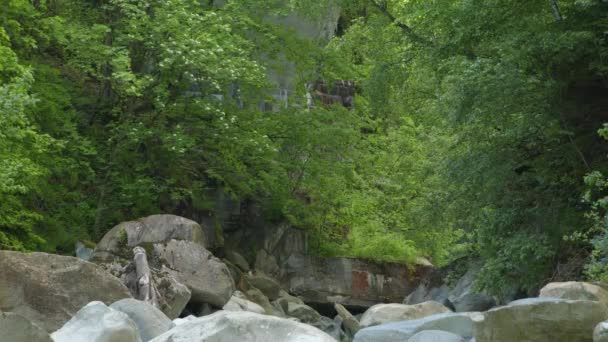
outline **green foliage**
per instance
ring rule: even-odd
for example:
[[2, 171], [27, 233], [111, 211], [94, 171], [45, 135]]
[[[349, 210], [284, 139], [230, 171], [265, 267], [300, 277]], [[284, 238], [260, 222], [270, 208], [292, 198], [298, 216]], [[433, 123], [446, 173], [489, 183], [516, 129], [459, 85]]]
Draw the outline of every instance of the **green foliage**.
[[[286, 220], [309, 231], [311, 251], [321, 255], [339, 255], [409, 263], [423, 255], [439, 266], [469, 253], [483, 264], [478, 286], [502, 297], [520, 289], [532, 292], [553, 276], [557, 265], [567, 263], [573, 250], [583, 254], [595, 246], [588, 274], [596, 279], [605, 277], [606, 240], [605, 147], [594, 135], [602, 123], [603, 97], [606, 78], [606, 4], [596, 1], [557, 2], [562, 16], [557, 22], [547, 1], [452, 0], [448, 1], [288, 1], [234, 0], [220, 6], [194, 0], [27, 1], [13, 0], [0, 3], [0, 218], [0, 248], [70, 252], [75, 240], [98, 240], [113, 224], [149, 214], [168, 213], [195, 216], [214, 210], [207, 190], [221, 188], [235, 199], [259, 202], [263, 216], [271, 221]], [[306, 109], [305, 84], [317, 80], [355, 80], [358, 90], [353, 111], [335, 105]], [[342, 7], [337, 36], [329, 42], [299, 35], [293, 20], [309, 20], [309, 27], [320, 27], [337, 14], [336, 6]], [[277, 86], [292, 82], [288, 104], [270, 97]], [[585, 173], [587, 186], [586, 205], [579, 202]], [[276, 111], [260, 111], [259, 103], [274, 103]]]

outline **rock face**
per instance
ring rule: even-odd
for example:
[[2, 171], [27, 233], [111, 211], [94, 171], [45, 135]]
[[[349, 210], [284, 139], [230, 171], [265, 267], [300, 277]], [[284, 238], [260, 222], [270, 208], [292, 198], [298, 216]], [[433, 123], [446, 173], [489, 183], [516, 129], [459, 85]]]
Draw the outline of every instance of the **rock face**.
[[393, 322], [419, 319], [429, 316], [442, 313], [450, 312], [450, 310], [441, 304], [434, 301], [428, 301], [416, 305], [394, 304], [378, 304], [373, 306], [366, 311], [361, 318], [360, 324], [361, 328]]
[[129, 298], [118, 301], [109, 306], [110, 308], [126, 314], [137, 326], [142, 342], [146, 342], [159, 335], [171, 329], [174, 325], [172, 321], [162, 312], [158, 309], [145, 302]]
[[477, 341], [509, 342], [513, 341], [528, 342], [567, 342], [590, 341], [593, 329], [600, 322], [607, 318], [606, 308], [598, 302], [590, 301], [574, 301], [552, 298], [532, 298], [513, 302], [506, 306], [493, 309], [485, 313], [484, 320], [475, 322], [475, 337]]
[[192, 242], [186, 241], [172, 240], [164, 244], [154, 244], [154, 254], [159, 258], [161, 263], [169, 268], [169, 273], [173, 275], [179, 282], [187, 286], [193, 294], [191, 300], [203, 303], [208, 303], [220, 308], [226, 304], [235, 290], [235, 285], [227, 266], [200, 245]]
[[209, 246], [208, 240], [199, 224], [191, 220], [181, 217], [173, 215], [153, 215], [141, 219], [121, 223], [110, 230], [97, 245], [93, 254], [93, 260], [102, 261], [108, 261], [118, 257], [122, 257], [128, 259], [131, 257], [131, 247], [167, 242], [171, 240], [181, 240], [188, 241], [199, 244], [205, 247]]
[[593, 342], [608, 342], [608, 322], [601, 322], [596, 326], [593, 332]]
[[156, 338], [151, 342], [185, 342], [230, 341], [249, 342], [270, 341], [293, 342], [336, 342], [333, 338], [325, 333], [311, 326], [285, 319], [247, 312], [236, 312], [220, 311], [211, 315], [184, 322], [168, 332]]
[[570, 282], [558, 282], [550, 283], [541, 289], [539, 297], [550, 298], [557, 298], [573, 300], [581, 300], [598, 301], [608, 307], [608, 292], [599, 286], [584, 282], [576, 282], [572, 281]]
[[265, 250], [261, 249], [256, 253], [255, 269], [262, 272], [272, 276], [276, 277], [280, 275], [280, 269], [278, 265], [275, 257], [271, 255]]
[[51, 336], [55, 342], [73, 342], [77, 341], [98, 342], [141, 342], [136, 324], [125, 314], [111, 309], [101, 302], [91, 302], [84, 307], [67, 323], [60, 329], [52, 334]]
[[15, 342], [53, 342], [49, 334], [38, 326], [30, 322], [29, 320], [22, 316], [14, 313], [0, 313], [0, 336], [2, 341]]
[[400, 302], [404, 296], [418, 285], [419, 277], [415, 271], [411, 271], [404, 265], [387, 263], [381, 264], [357, 259], [341, 258], [323, 258], [300, 255], [291, 255], [282, 267], [282, 279], [289, 292], [300, 296], [305, 302], [316, 303], [333, 303], [337, 302], [346, 305], [369, 307], [379, 302]]
[[[473, 334], [473, 321], [481, 320], [483, 316], [478, 313], [444, 313], [415, 320], [390, 323], [366, 328], [361, 330], [355, 335], [354, 342], [399, 342], [406, 341], [419, 332], [427, 330], [439, 330], [449, 332], [467, 339], [471, 338]], [[490, 341], [495, 342], [492, 340], [478, 339], [479, 342]], [[514, 342], [519, 340], [510, 340]]]
[[[288, 224], [273, 225], [260, 219], [259, 215], [255, 215], [256, 208], [252, 207], [247, 218], [248, 226], [229, 233], [225, 242], [232, 250], [245, 251], [253, 249], [257, 251], [256, 269], [273, 276], [276, 271], [275, 262], [278, 267], [277, 279], [282, 287], [291, 293], [300, 297], [308, 304], [332, 305], [337, 302], [346, 306], [367, 307], [383, 302], [401, 302], [404, 297], [418, 286], [421, 278], [428, 270], [423, 265], [412, 270], [404, 265], [372, 262], [360, 259], [315, 257], [307, 255], [307, 239], [306, 232], [292, 227]], [[248, 215], [242, 211], [241, 215]]]
[[118, 300], [130, 297], [129, 291], [119, 280], [96, 265], [77, 258], [40, 253], [26, 254], [8, 251], [0, 251], [0, 311], [8, 311], [18, 313], [47, 331], [53, 331], [59, 328], [73, 316], [78, 310], [91, 301], [102, 301], [109, 304]]
[[427, 330], [416, 334], [406, 341], [409, 342], [467, 342], [462, 337], [448, 332], [436, 330]]

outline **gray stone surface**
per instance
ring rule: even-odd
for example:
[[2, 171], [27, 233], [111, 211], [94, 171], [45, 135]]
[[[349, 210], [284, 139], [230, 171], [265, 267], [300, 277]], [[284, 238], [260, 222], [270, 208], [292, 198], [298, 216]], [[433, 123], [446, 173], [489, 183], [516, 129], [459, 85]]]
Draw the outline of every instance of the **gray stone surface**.
[[285, 311], [285, 313], [287, 316], [296, 318], [302, 322], [310, 324], [317, 322], [321, 319], [321, 315], [315, 310], [309, 306], [305, 304], [300, 304], [292, 302], [289, 302]]
[[161, 244], [154, 244], [154, 255], [160, 259], [162, 263], [170, 269], [168, 272], [177, 280], [189, 288], [191, 292], [191, 301], [202, 303], [208, 303], [219, 308], [223, 307], [228, 301], [235, 290], [235, 285], [227, 266], [218, 259], [214, 257], [211, 253], [199, 244], [193, 242], [187, 241], [170, 240], [169, 242]]
[[91, 301], [102, 301], [109, 304], [120, 299], [131, 297], [129, 290], [124, 286], [120, 280], [96, 265], [77, 258], [43, 253], [33, 253], [27, 254], [8, 251], [0, 251], [0, 311], [13, 312], [21, 315], [49, 332], [58, 329], [84, 306]]
[[278, 277], [280, 274], [280, 269], [276, 259], [273, 255], [270, 255], [266, 250], [262, 249], [256, 253], [256, 257], [255, 266], [256, 271], [260, 271], [273, 277]]
[[156, 243], [163, 243], [172, 240], [180, 240], [193, 242], [202, 245], [204, 248], [209, 246], [208, 240], [199, 224], [191, 220], [181, 217], [173, 215], [153, 215], [133, 221], [123, 222], [112, 228], [102, 239], [96, 246], [92, 259], [98, 261], [108, 261], [118, 257], [130, 259], [132, 247], [139, 246], [144, 246]]
[[606, 308], [601, 303], [593, 301], [575, 301], [552, 298], [531, 298], [513, 302], [508, 305], [490, 310], [484, 314], [484, 319], [475, 322], [475, 337], [477, 341], [510, 342], [514, 341], [527, 342], [582, 342], [591, 340], [593, 330], [599, 322], [604, 321], [607, 317]]
[[53, 342], [49, 334], [43, 329], [22, 316], [11, 312], [0, 312], [0, 340], [10, 342]]
[[[469, 340], [473, 335], [473, 321], [483, 319], [480, 313], [443, 313], [415, 320], [397, 322], [374, 326], [362, 329], [355, 335], [354, 342], [401, 342], [406, 341], [417, 333], [426, 330], [437, 330], [446, 331], [462, 337]], [[492, 340], [480, 340], [483, 341], [494, 341]]]
[[210, 315], [185, 322], [168, 332], [156, 338], [151, 342], [229, 342], [233, 341], [246, 342], [278, 341], [285, 342], [336, 342], [332, 337], [312, 326], [286, 319], [246, 312], [238, 312], [220, 311]]
[[423, 331], [416, 334], [406, 341], [408, 342], [467, 342], [462, 337], [448, 332], [437, 330], [426, 330], [428, 331]]
[[253, 302], [246, 299], [244, 295], [240, 291], [236, 291], [228, 302], [224, 305], [223, 309], [227, 311], [245, 311], [252, 312], [260, 314], [264, 314], [266, 313], [265, 309], [261, 306]]
[[240, 270], [244, 272], [248, 272], [250, 269], [249, 263], [247, 261], [243, 256], [235, 251], [227, 251], [225, 255], [225, 258], [240, 269]]
[[252, 286], [260, 290], [266, 296], [272, 301], [278, 299], [281, 289], [281, 285], [274, 279], [260, 272], [255, 273], [246, 275], [245, 277], [248, 283]]
[[557, 298], [573, 300], [587, 300], [600, 302], [608, 308], [608, 291], [599, 286], [584, 282], [568, 281], [570, 282], [555, 282], [545, 285], [540, 291], [539, 297], [550, 298]]
[[129, 298], [127, 299], [123, 299], [114, 303], [109, 308], [125, 313], [137, 326], [142, 342], [146, 342], [170, 329], [174, 326], [173, 322], [160, 310], [145, 302]]
[[136, 324], [124, 313], [111, 309], [101, 302], [91, 302], [77, 312], [75, 316], [62, 327], [51, 335], [54, 342], [141, 342]]
[[428, 301], [422, 303], [413, 305], [397, 304], [377, 304], [368, 309], [363, 315], [360, 321], [361, 328], [393, 322], [418, 319], [437, 314], [450, 312], [450, 310], [438, 302], [432, 301]]

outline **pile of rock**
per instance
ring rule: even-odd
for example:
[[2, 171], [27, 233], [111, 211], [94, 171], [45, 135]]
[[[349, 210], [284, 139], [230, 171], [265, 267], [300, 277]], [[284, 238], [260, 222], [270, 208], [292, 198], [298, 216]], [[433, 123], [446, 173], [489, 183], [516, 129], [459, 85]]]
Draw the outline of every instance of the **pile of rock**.
[[592, 341], [596, 342], [608, 341], [608, 322], [608, 292], [599, 286], [580, 282], [567, 282], [565, 283], [550, 283], [541, 290], [539, 298], [531, 298], [514, 301], [506, 305], [483, 312], [463, 312], [459, 313], [449, 312], [437, 313], [441, 310], [438, 303], [425, 306], [435, 309], [425, 312], [418, 310], [418, 319], [414, 316], [402, 320], [402, 316], [414, 311], [414, 307], [379, 306], [374, 310], [369, 310], [364, 315], [367, 322], [392, 322], [368, 327], [361, 330], [355, 335], [354, 342], [381, 341], [385, 342], [398, 341], [438, 341], [442, 342], [457, 341], [475, 341], [510, 342], [514, 341], [531, 342], [568, 341], [573, 342]]
[[[106, 234], [91, 256], [92, 263], [77, 258], [38, 253], [26, 254], [0, 250], [0, 339], [15, 342], [77, 342], [264, 341], [306, 342], [310, 341], [373, 342], [409, 341], [414, 342], [434, 341], [441, 342], [581, 341], [608, 342], [608, 292], [599, 286], [581, 282], [550, 283], [541, 290], [539, 297], [518, 300], [497, 308], [492, 297], [472, 290], [476, 269], [468, 271], [453, 287], [420, 285], [407, 299], [405, 304], [387, 303], [372, 305], [361, 315], [353, 315], [344, 305], [370, 303], [372, 298], [392, 298], [399, 290], [411, 287], [394, 285], [383, 293], [382, 286], [398, 278], [382, 278], [381, 274], [392, 274], [404, 278], [408, 275], [397, 268], [390, 272], [360, 272], [358, 261], [329, 260], [322, 263], [304, 263], [302, 275], [286, 274], [284, 261], [292, 267], [302, 260], [291, 255], [285, 261], [268, 240], [264, 248], [274, 252], [260, 253], [249, 261], [235, 250], [219, 251], [223, 259], [213, 256], [203, 228], [195, 222], [173, 215], [158, 215], [119, 224]], [[333, 300], [337, 315], [333, 318], [324, 316], [312, 307], [313, 303]], [[324, 280], [313, 286], [314, 275], [325, 274], [336, 269], [350, 276]], [[294, 289], [303, 290], [304, 296], [294, 296]], [[283, 236], [272, 241], [292, 241]]]

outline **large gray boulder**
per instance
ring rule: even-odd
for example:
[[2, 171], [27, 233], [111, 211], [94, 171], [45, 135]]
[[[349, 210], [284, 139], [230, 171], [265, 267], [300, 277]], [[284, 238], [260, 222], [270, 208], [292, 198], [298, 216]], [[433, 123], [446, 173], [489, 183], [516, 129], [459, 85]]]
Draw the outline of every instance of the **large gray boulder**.
[[428, 331], [423, 331], [416, 334], [406, 341], [408, 342], [466, 342], [466, 340], [460, 336], [445, 331], [435, 330], [426, 330]]
[[74, 257], [61, 256], [43, 253], [33, 253], [29, 254], [7, 251], [0, 251], [0, 311], [13, 312], [21, 315], [49, 332], [58, 329], [74, 315], [78, 310], [91, 301], [101, 301], [109, 304], [120, 299], [131, 297], [129, 291], [120, 280], [105, 271], [101, 267]]
[[146, 342], [159, 335], [173, 328], [174, 324], [164, 313], [155, 307], [145, 302], [129, 298], [127, 299], [123, 299], [112, 304], [110, 308], [126, 314], [137, 326], [142, 342]]
[[44, 330], [24, 317], [18, 314], [10, 312], [0, 312], [0, 340], [10, 342], [53, 342], [49, 334]]
[[366, 311], [361, 318], [360, 323], [361, 328], [393, 322], [418, 319], [437, 314], [450, 312], [450, 310], [438, 302], [432, 301], [429, 301], [414, 305], [396, 304], [378, 304], [373, 306]]
[[556, 282], [550, 283], [543, 287], [540, 291], [539, 297], [546, 298], [557, 298], [573, 300], [582, 300], [597, 301], [608, 307], [608, 291], [596, 285], [584, 282], [579, 282], [572, 281], [568, 282]]
[[179, 281], [188, 287], [192, 294], [191, 301], [203, 303], [207, 303], [219, 308], [223, 307], [229, 300], [235, 290], [235, 285], [227, 266], [214, 256], [201, 245], [190, 241], [174, 240], [170, 240], [169, 242], [160, 244], [153, 244], [154, 254], [159, 259], [161, 263], [169, 268], [169, 273]]
[[134, 246], [147, 246], [157, 243], [163, 243], [172, 240], [178, 240], [189, 241], [200, 245], [204, 247], [209, 247], [208, 240], [199, 224], [191, 220], [181, 217], [173, 215], [153, 215], [133, 221], [123, 222], [112, 228], [102, 239], [96, 246], [92, 259], [98, 261], [109, 261], [117, 257], [128, 259], [132, 258], [131, 251]]
[[533, 298], [515, 301], [506, 306], [500, 307], [490, 310], [484, 314], [484, 319], [475, 322], [475, 337], [477, 341], [510, 342], [514, 341], [525, 342], [582, 342], [591, 340], [593, 330], [598, 323], [603, 321], [608, 317], [605, 306], [595, 301], [575, 301], [552, 298]]
[[[426, 330], [439, 330], [449, 332], [467, 339], [471, 338], [473, 334], [473, 321], [480, 320], [484, 317], [478, 313], [443, 313], [415, 320], [397, 322], [374, 326], [362, 329], [355, 335], [354, 342], [401, 342], [406, 341], [417, 333]], [[492, 340], [477, 340], [480, 341], [494, 341]]]
[[94, 342], [141, 342], [136, 324], [124, 313], [111, 309], [101, 302], [91, 302], [77, 312], [75, 316], [62, 327], [51, 335], [54, 342], [75, 342], [79, 341]]
[[235, 291], [235, 292], [229, 301], [224, 305], [223, 310], [230, 311], [245, 311], [252, 312], [260, 314], [264, 314], [266, 313], [265, 309], [261, 306], [245, 298], [247, 297], [239, 291]]
[[251, 342], [270, 341], [293, 342], [336, 342], [333, 338], [325, 333], [311, 326], [285, 319], [248, 312], [238, 312], [220, 311], [211, 315], [184, 322], [168, 332], [156, 338], [151, 342], [221, 342], [228, 341]]

